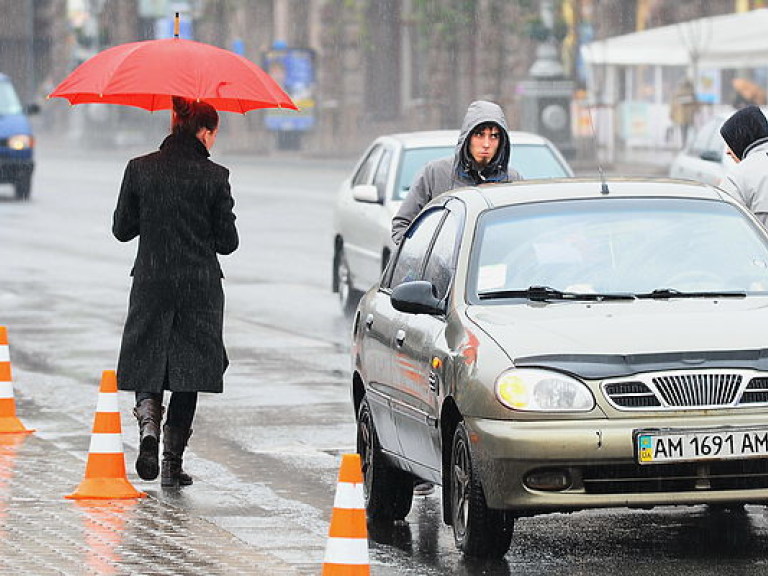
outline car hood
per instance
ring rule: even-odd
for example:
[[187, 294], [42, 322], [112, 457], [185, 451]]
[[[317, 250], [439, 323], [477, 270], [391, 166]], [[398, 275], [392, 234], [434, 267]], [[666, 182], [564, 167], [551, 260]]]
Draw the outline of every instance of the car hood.
[[26, 116], [19, 114], [10, 114], [6, 115], [0, 115], [0, 137], [6, 137], [17, 134], [30, 134], [31, 132], [30, 126]]
[[750, 297], [745, 299], [668, 300], [592, 303], [541, 303], [473, 306], [466, 311], [469, 318], [502, 347], [516, 366], [533, 366], [553, 368], [573, 373], [586, 378], [606, 378], [653, 370], [730, 367], [768, 369], [768, 354], [766, 332], [768, 324], [768, 297]]

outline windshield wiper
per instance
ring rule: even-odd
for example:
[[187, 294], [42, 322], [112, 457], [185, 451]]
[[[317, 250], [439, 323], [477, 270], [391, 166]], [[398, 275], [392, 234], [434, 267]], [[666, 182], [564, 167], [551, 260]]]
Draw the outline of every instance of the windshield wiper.
[[746, 297], [746, 293], [738, 291], [682, 291], [672, 288], [660, 288], [647, 293], [636, 294], [637, 299], [659, 299], [682, 298], [724, 298], [729, 297], [742, 298]]
[[478, 293], [480, 300], [502, 298], [524, 298], [534, 301], [553, 301], [557, 300], [582, 301], [634, 300], [635, 296], [628, 293], [580, 293], [563, 291], [547, 286], [530, 286], [529, 288], [521, 290], [499, 290], [482, 292]]

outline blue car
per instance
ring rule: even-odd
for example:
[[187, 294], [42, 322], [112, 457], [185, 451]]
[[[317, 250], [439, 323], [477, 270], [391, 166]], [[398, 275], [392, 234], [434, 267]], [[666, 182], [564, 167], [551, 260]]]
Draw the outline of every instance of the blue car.
[[34, 165], [33, 151], [34, 147], [34, 139], [27, 115], [35, 113], [39, 110], [38, 105], [30, 105], [25, 109], [22, 105], [11, 81], [6, 75], [0, 73], [0, 183], [9, 183], [15, 186], [15, 197], [20, 200], [25, 200], [29, 198], [31, 191], [31, 182]]

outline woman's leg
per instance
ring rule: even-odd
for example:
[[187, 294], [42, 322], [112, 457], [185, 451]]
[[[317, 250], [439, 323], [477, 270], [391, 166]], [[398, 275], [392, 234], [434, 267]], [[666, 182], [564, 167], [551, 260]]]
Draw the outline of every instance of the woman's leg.
[[180, 428], [185, 430], [190, 429], [195, 415], [198, 393], [196, 392], [172, 392], [171, 395], [168, 408], [168, 413], [165, 424], [169, 426]]
[[164, 447], [161, 478], [161, 486], [172, 487], [190, 485], [193, 481], [191, 477], [182, 470], [183, 454], [192, 431], [191, 427], [196, 410], [197, 398], [197, 392], [172, 392], [168, 408], [168, 415], [163, 429], [164, 439]]
[[138, 392], [135, 393], [136, 403], [133, 413], [137, 420], [139, 428], [139, 451], [135, 465], [138, 475], [145, 480], [154, 480], [159, 474], [158, 450], [160, 435], [160, 428], [162, 417], [162, 393]]

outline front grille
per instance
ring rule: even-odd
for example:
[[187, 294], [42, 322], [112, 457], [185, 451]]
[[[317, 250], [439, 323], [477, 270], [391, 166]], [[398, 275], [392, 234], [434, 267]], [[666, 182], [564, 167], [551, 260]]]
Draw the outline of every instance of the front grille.
[[695, 463], [682, 463], [651, 465], [617, 465], [585, 467], [582, 471], [582, 478], [585, 491], [592, 494], [654, 493], [659, 492], [745, 490], [768, 488], [768, 459], [748, 459], [741, 460]]
[[606, 394], [618, 405], [625, 408], [638, 408], [657, 407], [662, 405], [652, 392], [643, 382], [632, 382], [622, 382], [607, 384], [605, 386]]
[[736, 396], [742, 379], [736, 374], [689, 373], [680, 375], [672, 375], [653, 378], [654, 383], [665, 404], [676, 407], [726, 406], [732, 404]]
[[768, 403], [768, 377], [760, 377], [751, 379], [744, 392], [741, 399], [741, 404]]
[[639, 374], [633, 376], [629, 379], [615, 379], [605, 380], [602, 384], [604, 395], [611, 405], [620, 410], [665, 410], [730, 408], [742, 406], [768, 405], [768, 376], [749, 370], [715, 370], [693, 371], [680, 370]]

